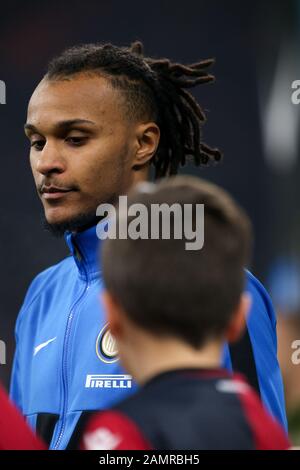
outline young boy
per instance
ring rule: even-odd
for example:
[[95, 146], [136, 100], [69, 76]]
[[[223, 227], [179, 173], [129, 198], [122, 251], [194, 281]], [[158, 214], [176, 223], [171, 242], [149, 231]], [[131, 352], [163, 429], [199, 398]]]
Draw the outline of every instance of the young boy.
[[[147, 209], [148, 218], [142, 221], [140, 229], [150, 228], [152, 209], [163, 203], [170, 207], [179, 203], [180, 211], [170, 219], [170, 239], [120, 238], [105, 240], [102, 252], [103, 273], [106, 287], [103, 297], [111, 333], [116, 340], [121, 363], [141, 387], [136, 393], [109, 410], [97, 413], [90, 419], [83, 435], [81, 448], [98, 450], [153, 449], [165, 450], [202, 449], [286, 449], [289, 445], [285, 433], [263, 408], [258, 398], [244, 380], [221, 368], [224, 343], [236, 341], [243, 330], [251, 298], [245, 291], [245, 267], [248, 263], [251, 240], [250, 224], [246, 215], [224, 191], [211, 184], [192, 177], [177, 177], [154, 185], [142, 184], [129, 194], [128, 207], [139, 202]], [[201, 221], [195, 205], [204, 204], [204, 246], [200, 249], [188, 251], [186, 243], [190, 241], [190, 233], [186, 229], [191, 221], [193, 230], [201, 230]], [[129, 228], [134, 221], [125, 212], [119, 211], [116, 220]], [[183, 222], [183, 237], [173, 237], [181, 222]], [[193, 208], [193, 215], [187, 220], [186, 216], [185, 205]]]

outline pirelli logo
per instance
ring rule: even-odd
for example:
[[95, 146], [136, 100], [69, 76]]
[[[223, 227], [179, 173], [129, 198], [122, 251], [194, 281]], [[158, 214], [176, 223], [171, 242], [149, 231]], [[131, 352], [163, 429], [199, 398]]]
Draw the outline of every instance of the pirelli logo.
[[116, 389], [131, 388], [132, 386], [132, 378], [130, 375], [118, 374], [105, 375], [97, 374], [87, 374], [86, 379], [85, 388], [112, 388]]

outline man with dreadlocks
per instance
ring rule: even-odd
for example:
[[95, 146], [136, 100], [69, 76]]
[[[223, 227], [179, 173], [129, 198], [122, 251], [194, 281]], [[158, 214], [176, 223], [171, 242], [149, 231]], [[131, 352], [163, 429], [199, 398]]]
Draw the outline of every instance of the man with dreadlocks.
[[[72, 256], [39, 274], [29, 288], [16, 325], [16, 349], [12, 378], [11, 395], [31, 425], [46, 441], [52, 449], [72, 448], [72, 436], [90, 410], [107, 408], [133, 390], [134, 386], [131, 378], [120, 368], [115, 344], [98, 304], [99, 291], [102, 287], [102, 276], [97, 260], [98, 239], [96, 233], [96, 210], [100, 203], [115, 203], [119, 195], [125, 195], [137, 182], [149, 180], [152, 164], [157, 179], [176, 174], [187, 158], [192, 158], [195, 164], [200, 166], [218, 162], [221, 156], [219, 151], [204, 144], [201, 139], [201, 128], [205, 118], [203, 111], [187, 89], [213, 81], [213, 76], [206, 72], [213, 60], [206, 60], [187, 66], [164, 59], [158, 60], [144, 57], [141, 43], [135, 43], [129, 48], [117, 47], [110, 44], [90, 44], [68, 49], [50, 63], [46, 74], [35, 90], [29, 102], [25, 132], [30, 141], [30, 161], [37, 191], [44, 208], [46, 226], [55, 234], [64, 235]], [[253, 300], [245, 337], [240, 345], [224, 350], [224, 365], [229, 369], [240, 369], [260, 393], [265, 404], [277, 419], [286, 425], [281, 377], [276, 356], [276, 335], [274, 314], [268, 295], [258, 281], [248, 272], [248, 288]]]

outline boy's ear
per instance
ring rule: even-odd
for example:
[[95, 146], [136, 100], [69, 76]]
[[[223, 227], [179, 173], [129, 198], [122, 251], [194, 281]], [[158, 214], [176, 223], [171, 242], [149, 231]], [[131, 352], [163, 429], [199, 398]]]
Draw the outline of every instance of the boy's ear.
[[239, 304], [236, 309], [232, 317], [229, 325], [226, 332], [226, 338], [229, 343], [237, 341], [241, 336], [245, 329], [246, 325], [246, 320], [250, 309], [251, 303], [251, 295], [245, 292], [241, 295]]
[[118, 303], [110, 293], [106, 290], [104, 290], [101, 295], [101, 299], [104, 305], [107, 320], [109, 324], [109, 328], [111, 333], [117, 340], [122, 334], [122, 318], [121, 309]]

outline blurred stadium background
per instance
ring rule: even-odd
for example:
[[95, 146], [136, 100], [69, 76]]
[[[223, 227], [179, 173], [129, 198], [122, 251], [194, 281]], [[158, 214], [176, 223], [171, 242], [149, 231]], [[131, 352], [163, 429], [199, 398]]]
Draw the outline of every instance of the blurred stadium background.
[[123, 46], [137, 39], [143, 40], [147, 55], [164, 56], [185, 62], [193, 62], [206, 57], [216, 57], [215, 74], [218, 81], [212, 86], [202, 87], [194, 93], [207, 112], [208, 122], [204, 130], [206, 142], [224, 151], [224, 163], [218, 167], [201, 170], [186, 167], [185, 172], [194, 173], [220, 184], [231, 192], [248, 211], [255, 227], [255, 244], [252, 270], [269, 288], [278, 312], [279, 353], [284, 376], [291, 429], [299, 443], [300, 403], [300, 367], [291, 363], [291, 343], [300, 337], [300, 227], [299, 210], [300, 194], [299, 129], [300, 107], [291, 103], [292, 82], [300, 78], [300, 0], [254, 0], [242, 2], [231, 0], [153, 0], [147, 4], [138, 0], [120, 1], [116, 0], [56, 1], [21, 1], [11, 0], [0, 5], [0, 79], [5, 81], [7, 88], [7, 104], [0, 107], [1, 162], [0, 209], [1, 230], [0, 337], [7, 345], [7, 365], [0, 365], [0, 380], [8, 386], [14, 347], [14, 323], [28, 285], [38, 272], [61, 259], [67, 252], [64, 241], [54, 239], [41, 228], [40, 218], [41, 210], [34, 188], [29, 166], [29, 149], [22, 130], [26, 117], [26, 104], [33, 90], [41, 78], [48, 60], [67, 46], [84, 42], [112, 42]]

